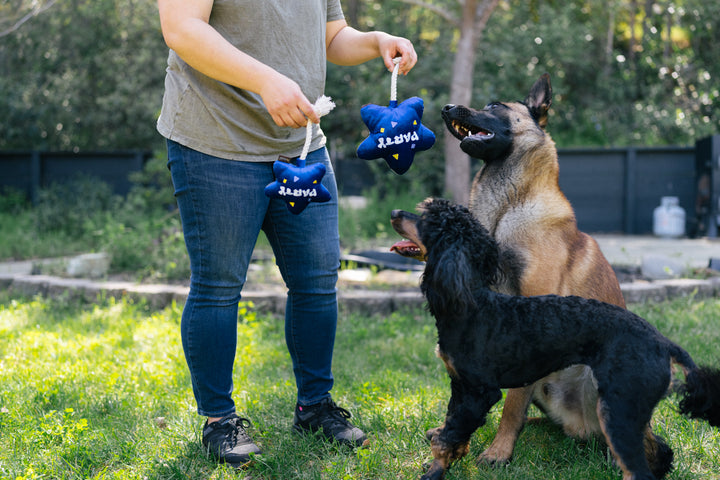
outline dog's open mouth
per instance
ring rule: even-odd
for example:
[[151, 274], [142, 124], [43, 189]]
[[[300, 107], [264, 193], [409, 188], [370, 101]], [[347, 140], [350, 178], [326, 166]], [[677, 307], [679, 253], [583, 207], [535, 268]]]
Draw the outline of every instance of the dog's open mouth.
[[452, 121], [451, 124], [454, 131], [456, 137], [462, 140], [469, 137], [475, 137], [481, 140], [488, 140], [494, 137], [496, 135], [493, 132], [479, 128], [479, 127], [466, 124], [456, 121]]
[[421, 261], [425, 261], [427, 252], [419, 237], [419, 233], [417, 228], [420, 217], [412, 213], [401, 210], [393, 210], [391, 214], [391, 222], [393, 229], [404, 239], [395, 243], [391, 246], [390, 251], [398, 254], [404, 257], [412, 258]]
[[423, 259], [423, 254], [420, 248], [413, 242], [409, 240], [403, 240], [398, 242], [397, 242], [391, 246], [390, 251], [394, 252], [402, 256], [407, 257], [419, 259]]

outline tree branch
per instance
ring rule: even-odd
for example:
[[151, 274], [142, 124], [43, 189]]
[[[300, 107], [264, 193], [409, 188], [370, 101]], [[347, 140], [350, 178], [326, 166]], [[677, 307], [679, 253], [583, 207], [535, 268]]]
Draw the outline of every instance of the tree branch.
[[8, 35], [18, 30], [21, 26], [32, 18], [44, 12], [53, 6], [58, 0], [49, 0], [47, 3], [37, 6], [17, 21], [14, 24], [3, 31], [0, 31], [0, 38]]
[[[405, 3], [421, 7], [429, 10], [436, 14], [450, 23], [456, 28], [460, 28], [461, 24], [461, 20], [457, 16], [453, 15], [447, 10], [437, 5], [432, 4], [422, 0], [400, 0]], [[458, 2], [462, 4], [462, 1]]]
[[479, 33], [477, 37], [478, 42], [490, 17], [493, 12], [499, 3], [499, 0], [485, 0], [478, 6], [478, 10], [476, 13], [476, 29]]

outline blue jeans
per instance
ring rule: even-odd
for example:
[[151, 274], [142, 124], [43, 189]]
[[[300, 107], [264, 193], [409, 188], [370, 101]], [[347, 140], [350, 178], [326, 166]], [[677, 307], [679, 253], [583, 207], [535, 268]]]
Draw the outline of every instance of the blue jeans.
[[222, 159], [198, 152], [168, 140], [168, 163], [174, 186], [191, 267], [190, 291], [182, 314], [181, 329], [182, 342], [200, 416], [220, 417], [234, 412], [232, 371], [237, 345], [238, 304], [253, 250], [260, 230], [264, 231], [273, 249], [276, 261], [288, 290], [285, 318], [285, 338], [292, 360], [298, 395], [297, 402], [305, 406], [314, 404], [330, 396], [333, 380], [331, 366], [337, 319], [337, 273], [340, 263], [337, 193], [336, 181], [327, 151], [323, 148], [308, 154], [307, 163], [323, 162], [328, 170], [322, 181], [333, 197], [326, 203], [311, 202], [298, 216], [289, 212], [283, 200], [268, 198], [263, 188], [274, 180], [271, 163], [255, 163]]

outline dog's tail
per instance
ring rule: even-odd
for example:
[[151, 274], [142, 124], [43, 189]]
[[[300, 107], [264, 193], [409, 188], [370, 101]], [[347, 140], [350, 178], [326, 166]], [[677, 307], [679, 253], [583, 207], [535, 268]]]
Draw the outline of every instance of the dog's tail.
[[707, 366], [697, 366], [686, 350], [670, 341], [670, 350], [673, 363], [679, 364], [682, 368], [685, 376], [685, 383], [679, 386], [675, 392], [680, 398], [679, 409], [682, 414], [695, 419], [704, 420], [714, 427], [720, 428], [720, 369]]
[[681, 398], [679, 408], [681, 413], [692, 418], [704, 420], [714, 427], [720, 428], [720, 369], [705, 366], [693, 367], [686, 369], [686, 383], [679, 388], [678, 393]]

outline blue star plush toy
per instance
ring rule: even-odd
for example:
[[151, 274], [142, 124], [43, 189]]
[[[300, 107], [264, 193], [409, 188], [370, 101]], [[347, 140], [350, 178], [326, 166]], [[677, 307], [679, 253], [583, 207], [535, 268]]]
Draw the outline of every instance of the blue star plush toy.
[[357, 150], [358, 157], [368, 160], [378, 158], [384, 158], [390, 168], [398, 174], [404, 174], [410, 167], [414, 159], [415, 153], [431, 148], [435, 141], [435, 135], [431, 130], [421, 124], [421, 120], [424, 108], [422, 99], [418, 97], [411, 97], [398, 105], [396, 100], [391, 100], [388, 107], [373, 105], [365, 105], [361, 110], [361, 117], [370, 130], [370, 134], [359, 146]]
[[423, 101], [420, 97], [409, 98], [398, 105], [396, 87], [400, 58], [396, 58], [391, 83], [391, 96], [389, 105], [385, 107], [372, 104], [363, 106], [361, 110], [361, 117], [371, 133], [360, 145], [357, 150], [358, 157], [367, 160], [379, 158], [384, 158], [390, 168], [398, 174], [403, 174], [409, 169], [414, 159], [415, 153], [431, 148], [435, 141], [435, 135], [431, 130], [422, 125], [421, 120], [424, 108]]
[[[279, 198], [285, 201], [289, 211], [294, 214], [300, 214], [310, 202], [328, 202], [331, 198], [331, 193], [320, 183], [327, 170], [324, 164], [306, 165], [306, 159], [312, 138], [313, 123], [308, 121], [306, 129], [306, 138], [302, 152], [294, 165], [289, 158], [282, 156], [273, 164], [273, 172], [276, 180], [265, 187], [264, 192], [269, 198]], [[330, 112], [336, 106], [329, 97], [322, 95], [312, 107], [318, 116], [322, 116]]]
[[294, 214], [300, 214], [311, 201], [316, 202], [328, 202], [331, 198], [330, 192], [320, 183], [326, 171], [326, 167], [322, 164], [305, 165], [305, 161], [297, 159], [297, 166], [280, 159], [273, 164], [273, 170], [276, 180], [265, 187], [265, 194], [272, 198], [280, 198], [284, 200], [289, 211]]

